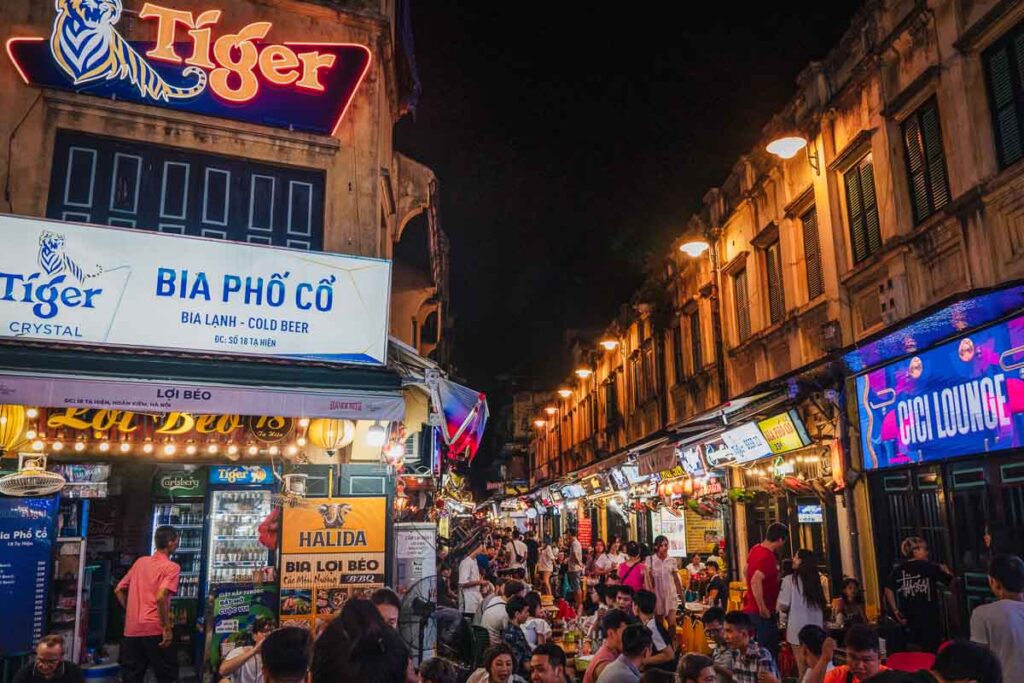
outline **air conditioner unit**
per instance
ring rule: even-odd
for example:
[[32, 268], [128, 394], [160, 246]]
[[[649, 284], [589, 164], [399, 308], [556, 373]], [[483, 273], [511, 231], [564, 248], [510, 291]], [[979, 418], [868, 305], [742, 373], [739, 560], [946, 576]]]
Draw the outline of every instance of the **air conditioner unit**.
[[411, 434], [405, 440], [405, 462], [411, 464], [417, 464], [421, 462], [422, 444], [422, 439], [423, 431]]

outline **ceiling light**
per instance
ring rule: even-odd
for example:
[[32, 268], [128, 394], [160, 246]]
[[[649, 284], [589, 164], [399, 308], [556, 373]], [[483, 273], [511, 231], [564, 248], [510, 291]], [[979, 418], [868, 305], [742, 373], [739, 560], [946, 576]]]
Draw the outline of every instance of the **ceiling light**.
[[386, 431], [383, 427], [376, 423], [374, 423], [367, 431], [365, 439], [368, 446], [373, 447], [382, 447], [386, 442], [387, 438]]
[[40, 441], [41, 440], [36, 440], [32, 445], [33, 450], [38, 451], [42, 451], [45, 445], [44, 442]]
[[151, 454], [154, 449], [154, 447], [152, 443], [145, 443], [143, 446], [143, 452], [149, 454], [150, 452]]
[[120, 444], [120, 451], [124, 453], [126, 453], [130, 451], [131, 447], [130, 443], [126, 442], [124, 442]]
[[190, 455], [194, 455], [197, 451], [197, 447], [193, 444], [189, 444], [186, 448], [186, 453]]
[[207, 449], [208, 453], [212, 454], [216, 454], [218, 452], [218, 448], [217, 444], [210, 444]]
[[309, 426], [310, 422], [309, 418], [301, 418], [298, 422], [299, 426], [305, 428]]
[[37, 435], [37, 434], [34, 430], [30, 430], [26, 432], [26, 439], [31, 440], [35, 439]]
[[84, 442], [77, 442], [74, 447], [76, 451], [80, 452], [84, 450], [86, 446]]
[[307, 443], [307, 441], [305, 437], [301, 437], [297, 439], [297, 444], [298, 446], [302, 446], [304, 447]]
[[277, 455], [279, 451], [278, 447], [276, 446], [270, 446], [269, 451], [270, 455]]
[[26, 416], [31, 419], [37, 418], [38, 414], [38, 410], [35, 408], [30, 408], [26, 410]]
[[248, 454], [254, 456], [258, 454], [259, 450], [257, 446], [253, 445], [247, 449]]
[[176, 451], [176, 447], [174, 443], [169, 443], [164, 446], [163, 450], [164, 454], [169, 455], [173, 455]]
[[52, 450], [57, 451], [59, 451], [63, 449], [63, 443], [59, 441], [54, 441], [51, 446]]

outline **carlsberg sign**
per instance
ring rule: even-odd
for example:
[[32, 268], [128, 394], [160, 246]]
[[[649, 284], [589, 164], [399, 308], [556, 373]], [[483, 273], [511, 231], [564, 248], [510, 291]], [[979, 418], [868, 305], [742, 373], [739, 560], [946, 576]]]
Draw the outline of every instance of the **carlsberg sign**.
[[123, 230], [0, 215], [0, 336], [52, 341], [154, 348], [381, 365], [386, 359], [390, 265], [388, 261], [168, 235], [140, 230]]

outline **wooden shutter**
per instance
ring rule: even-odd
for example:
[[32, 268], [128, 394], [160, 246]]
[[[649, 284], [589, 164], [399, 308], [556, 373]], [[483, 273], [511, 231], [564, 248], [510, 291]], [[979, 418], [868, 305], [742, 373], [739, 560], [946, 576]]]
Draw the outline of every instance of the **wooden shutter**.
[[824, 292], [823, 273], [821, 262], [821, 255], [816, 212], [816, 207], [812, 207], [801, 216], [808, 294], [808, 301], [813, 300]]
[[673, 376], [676, 384], [680, 384], [684, 379], [682, 340], [681, 325], [681, 321], [677, 320], [673, 326], [672, 335], [673, 369]]
[[693, 369], [694, 375], [703, 368], [703, 360], [701, 339], [700, 318], [699, 309], [689, 316], [690, 334]]
[[738, 337], [740, 342], [746, 340], [750, 335], [749, 303], [747, 287], [747, 274], [745, 269], [736, 273], [733, 279], [735, 301], [736, 307], [737, 327]]
[[854, 264], [859, 263], [878, 251], [881, 247], [880, 227], [873, 178], [873, 165], [869, 155], [845, 174], [844, 179], [846, 187], [848, 216]]
[[1021, 159], [1024, 154], [1021, 137], [1020, 86], [1021, 42], [1024, 37], [1021, 26], [989, 48], [984, 54], [983, 58], [988, 85], [988, 89], [998, 156], [1001, 167], [1006, 167]]
[[782, 319], [784, 312], [784, 300], [782, 267], [780, 241], [775, 241], [767, 247], [765, 251], [768, 285], [770, 321], [773, 325]]
[[910, 116], [902, 125], [909, 183], [915, 223], [919, 223], [950, 202], [944, 154], [937, 105], [933, 98]]

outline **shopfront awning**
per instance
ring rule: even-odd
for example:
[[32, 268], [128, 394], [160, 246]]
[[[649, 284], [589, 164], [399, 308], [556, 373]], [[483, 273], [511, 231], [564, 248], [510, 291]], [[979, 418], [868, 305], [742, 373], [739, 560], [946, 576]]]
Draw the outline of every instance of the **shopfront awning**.
[[268, 362], [249, 362], [224, 359], [164, 354], [113, 353], [85, 350], [59, 350], [46, 347], [0, 346], [0, 402], [36, 406], [162, 412], [175, 411], [210, 414], [274, 415], [393, 421], [403, 419], [404, 403], [399, 376], [384, 368], [354, 367]]

